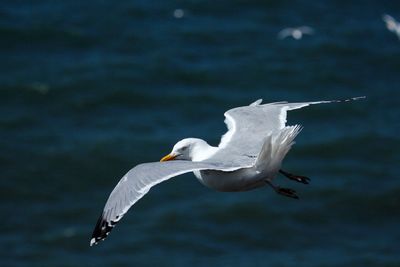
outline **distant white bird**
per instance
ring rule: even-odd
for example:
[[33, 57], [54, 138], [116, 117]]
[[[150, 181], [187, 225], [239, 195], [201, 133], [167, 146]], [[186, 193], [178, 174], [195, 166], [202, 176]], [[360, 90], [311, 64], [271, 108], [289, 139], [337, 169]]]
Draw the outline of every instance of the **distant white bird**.
[[173, 16], [178, 19], [179, 19], [183, 18], [185, 14], [183, 9], [175, 9], [173, 13]]
[[400, 23], [393, 18], [392, 16], [385, 14], [382, 17], [383, 20], [386, 24], [387, 29], [390, 31], [395, 33], [400, 40]]
[[[194, 138], [189, 138], [179, 141], [168, 155], [162, 158], [160, 162], [145, 163], [138, 165], [125, 174], [111, 193], [100, 216], [94, 229], [90, 245], [96, 244], [101, 240], [105, 239], [112, 229], [121, 219], [128, 209], [147, 193], [155, 185], [178, 175], [193, 172], [200, 182], [206, 186], [219, 191], [245, 191], [268, 185], [277, 193], [292, 198], [299, 198], [293, 189], [279, 187], [271, 182], [279, 172], [286, 177], [297, 182], [308, 184], [309, 178], [299, 175], [292, 174], [281, 169], [282, 161], [294, 143], [295, 138], [301, 130], [300, 125], [286, 126], [287, 111], [298, 109], [314, 104], [342, 102], [338, 100], [296, 103], [279, 102], [266, 104], [261, 104], [262, 100], [258, 100], [248, 106], [233, 108], [225, 113], [225, 121], [229, 131], [223, 136], [218, 147], [210, 146], [205, 140]], [[359, 99], [361, 97], [343, 100], [347, 101]]]
[[314, 34], [314, 29], [310, 27], [306, 26], [300, 26], [302, 27], [290, 28], [286, 28], [282, 30], [278, 33], [278, 37], [279, 39], [283, 39], [290, 36], [297, 40], [301, 39], [305, 33], [310, 35]]

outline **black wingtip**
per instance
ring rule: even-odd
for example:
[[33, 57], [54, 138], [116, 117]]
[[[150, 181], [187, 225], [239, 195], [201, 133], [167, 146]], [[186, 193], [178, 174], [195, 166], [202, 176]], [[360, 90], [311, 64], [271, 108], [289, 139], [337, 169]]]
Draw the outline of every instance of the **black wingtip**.
[[114, 227], [116, 223], [116, 222], [111, 221], [109, 222], [106, 221], [104, 217], [104, 213], [102, 213], [99, 218], [94, 229], [91, 240], [90, 241], [90, 246], [92, 246], [98, 244], [98, 243], [106, 238]]

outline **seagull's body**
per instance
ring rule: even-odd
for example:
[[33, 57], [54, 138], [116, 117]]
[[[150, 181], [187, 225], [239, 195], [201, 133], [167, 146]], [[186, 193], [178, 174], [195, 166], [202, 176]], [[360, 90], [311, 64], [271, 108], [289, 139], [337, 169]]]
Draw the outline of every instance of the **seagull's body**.
[[218, 171], [210, 170], [194, 171], [194, 174], [201, 183], [210, 188], [223, 192], [231, 192], [246, 191], [254, 189], [265, 185], [264, 178], [262, 175], [261, 176], [253, 166], [249, 168], [241, 169], [234, 171]]
[[[94, 230], [90, 244], [93, 245], [106, 238], [109, 233], [131, 206], [147, 193], [151, 187], [175, 176], [190, 172], [193, 172], [202, 184], [218, 191], [245, 191], [268, 185], [272, 187], [277, 193], [294, 198], [298, 198], [294, 190], [277, 186], [271, 183], [279, 172], [291, 180], [307, 184], [309, 179], [303, 176], [291, 174], [281, 169], [283, 159], [294, 143], [294, 139], [301, 130], [300, 125], [286, 126], [287, 111], [301, 108], [314, 104], [337, 102], [342, 101], [325, 101], [294, 103], [281, 102], [262, 104], [260, 99], [248, 106], [240, 107], [228, 110], [225, 114], [228, 131], [222, 138], [218, 147], [210, 146], [206, 141], [196, 138], [187, 138], [176, 143], [170, 154], [162, 158], [160, 162], [145, 163], [138, 165], [129, 171], [119, 182], [111, 193]], [[352, 98], [344, 101], [354, 100], [359, 98]]]
[[382, 17], [383, 20], [386, 24], [387, 29], [390, 31], [395, 33], [400, 40], [400, 23], [393, 18], [392, 16], [385, 14]]
[[278, 33], [278, 38], [280, 39], [284, 39], [288, 37], [291, 37], [295, 39], [295, 40], [299, 40], [304, 36], [302, 35], [307, 34], [311, 35], [314, 34], [314, 29], [308, 26], [303, 26], [299, 27], [291, 28], [286, 28], [282, 30]]
[[[299, 125], [285, 127], [279, 132], [266, 136], [262, 143], [258, 154], [254, 154], [244, 155], [253, 162], [246, 167], [231, 171], [215, 170], [206, 170], [194, 171], [194, 174], [201, 183], [208, 187], [218, 191], [229, 192], [246, 191], [265, 186], [267, 181], [271, 182], [280, 169], [281, 163], [284, 157], [290, 148], [296, 135], [300, 132], [301, 128]], [[217, 160], [212, 156], [205, 161], [213, 162]], [[219, 153], [225, 154], [223, 150]], [[216, 156], [218, 159], [218, 154]]]

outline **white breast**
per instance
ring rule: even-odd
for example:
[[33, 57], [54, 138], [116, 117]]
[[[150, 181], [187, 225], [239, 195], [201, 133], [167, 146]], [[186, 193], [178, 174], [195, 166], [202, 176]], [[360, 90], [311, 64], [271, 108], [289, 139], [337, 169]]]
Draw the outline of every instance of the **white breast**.
[[198, 171], [193, 172], [201, 183], [208, 187], [218, 191], [229, 192], [241, 191], [245, 191], [260, 187], [265, 185], [265, 178], [260, 175], [252, 168], [247, 168], [229, 172], [208, 170]]

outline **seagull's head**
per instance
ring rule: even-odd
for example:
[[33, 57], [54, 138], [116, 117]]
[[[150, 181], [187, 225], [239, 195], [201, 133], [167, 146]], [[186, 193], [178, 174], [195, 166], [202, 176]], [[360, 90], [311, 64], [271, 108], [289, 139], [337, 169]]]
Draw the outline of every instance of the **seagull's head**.
[[165, 161], [176, 160], [183, 160], [194, 161], [198, 160], [200, 156], [206, 152], [210, 146], [204, 140], [196, 138], [187, 138], [182, 140], [181, 140], [175, 144], [170, 154], [167, 155], [160, 160], [161, 162]]

